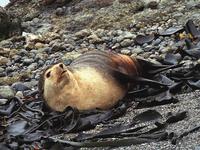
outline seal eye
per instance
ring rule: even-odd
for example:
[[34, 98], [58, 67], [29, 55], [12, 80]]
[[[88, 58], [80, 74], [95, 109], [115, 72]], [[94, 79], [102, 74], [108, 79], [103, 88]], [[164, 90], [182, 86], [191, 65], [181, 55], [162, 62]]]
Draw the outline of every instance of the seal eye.
[[47, 78], [49, 78], [51, 73], [51, 71], [49, 71], [46, 75]]

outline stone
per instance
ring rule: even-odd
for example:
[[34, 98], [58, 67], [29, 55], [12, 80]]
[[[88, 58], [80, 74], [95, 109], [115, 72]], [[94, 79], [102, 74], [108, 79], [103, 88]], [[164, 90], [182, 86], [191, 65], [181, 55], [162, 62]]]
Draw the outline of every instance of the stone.
[[128, 39], [124, 39], [120, 44], [122, 47], [126, 47], [131, 45], [133, 43], [132, 40]]
[[46, 47], [45, 46], [45, 44], [38, 42], [35, 44], [35, 48], [38, 49]]
[[2, 97], [6, 99], [9, 99], [14, 97], [15, 95], [15, 91], [9, 86], [0, 86], [0, 97]]
[[81, 55], [81, 53], [74, 51], [70, 52], [67, 52], [62, 58], [63, 61], [68, 60], [72, 60], [76, 58]]
[[133, 55], [135, 52], [135, 54], [139, 54], [145, 52], [141, 49], [143, 48], [140, 48], [139, 46], [135, 48], [132, 50]]
[[0, 73], [2, 73], [6, 70], [4, 68], [0, 67]]
[[21, 99], [24, 98], [23, 92], [21, 91], [17, 91], [16, 96], [17, 97]]
[[7, 11], [2, 7], [0, 7], [0, 41], [4, 39], [8, 38], [15, 35], [21, 35], [22, 32], [21, 23], [20, 19], [15, 16], [8, 13], [8, 11]]
[[99, 43], [103, 42], [103, 40], [99, 38], [96, 34], [93, 34], [89, 36], [88, 35], [89, 43], [94, 43], [92, 44]]
[[85, 29], [81, 30], [75, 33], [75, 36], [79, 38], [86, 37], [90, 35], [91, 33], [92, 32], [88, 29]]
[[61, 16], [64, 15], [65, 11], [64, 13], [64, 9], [59, 7], [59, 8], [56, 9], [55, 13], [57, 16]]
[[1, 98], [0, 101], [0, 105], [3, 105], [7, 103], [8, 101], [8, 99]]
[[124, 49], [120, 51], [122, 54], [129, 55], [131, 54], [131, 51], [127, 49]]
[[31, 58], [27, 58], [23, 60], [23, 64], [25, 65], [29, 65], [33, 63], [35, 61]]
[[23, 91], [30, 90], [30, 88], [25, 85], [25, 84], [21, 82], [18, 82], [14, 83], [10, 86], [16, 91]]
[[0, 57], [0, 65], [6, 65], [9, 61], [9, 59], [5, 57], [1, 56]]

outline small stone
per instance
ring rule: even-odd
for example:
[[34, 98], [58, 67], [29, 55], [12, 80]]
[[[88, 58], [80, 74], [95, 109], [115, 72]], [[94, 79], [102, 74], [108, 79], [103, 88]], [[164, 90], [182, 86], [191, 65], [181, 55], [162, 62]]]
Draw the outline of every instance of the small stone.
[[62, 58], [63, 61], [70, 60], [72, 60], [76, 58], [81, 55], [81, 53], [74, 51], [70, 52], [67, 52]]
[[91, 33], [91, 31], [87, 29], [82, 29], [84, 30], [81, 30], [75, 33], [75, 36], [79, 38], [86, 37], [90, 35]]
[[151, 1], [147, 4], [147, 8], [156, 9], [157, 9], [158, 6], [158, 2], [156, 1]]
[[119, 44], [123, 47], [126, 47], [131, 45], [133, 42], [129, 39], [125, 39]]
[[9, 86], [0, 86], [0, 97], [7, 99], [13, 98], [15, 95], [15, 91]]
[[24, 84], [25, 83], [19, 82], [15, 82], [17, 83], [13, 83], [11, 87], [14, 89], [16, 90], [14, 91], [24, 91], [29, 90], [31, 89]]
[[113, 46], [112, 45], [112, 49], [115, 49], [120, 47], [120, 45], [121, 44], [117, 43]]
[[98, 43], [102, 42], [102, 38], [101, 40], [96, 34], [93, 34], [88, 37], [89, 41], [89, 43], [94, 43], [92, 44], [97, 43]]
[[65, 12], [63, 8], [57, 8], [55, 12], [56, 15], [59, 16], [60, 16], [64, 15]]
[[45, 44], [38, 42], [35, 44], [35, 48], [38, 49], [46, 47], [45, 46]]
[[23, 92], [21, 91], [17, 91], [16, 95], [15, 96], [19, 98], [24, 98]]
[[9, 59], [5, 57], [1, 56], [0, 57], [0, 65], [6, 65], [9, 61]]
[[0, 67], [0, 73], [2, 73], [6, 70], [4, 68]]
[[29, 65], [35, 61], [31, 58], [26, 58], [28, 59], [24, 59], [23, 62], [24, 65]]
[[4, 98], [0, 99], [0, 105], [3, 105], [7, 103], [8, 99], [2, 99]]
[[127, 49], [123, 49], [122, 51], [121, 49], [121, 53], [126, 55], [130, 55], [131, 53], [131, 51]]
[[139, 54], [145, 52], [141, 49], [143, 48], [137, 47], [133, 49], [132, 52], [132, 53]]
[[29, 65], [28, 68], [29, 70], [33, 71], [37, 69], [37, 63], [33, 63]]
[[152, 45], [156, 46], [160, 44], [161, 43], [161, 39], [159, 38], [158, 38], [152, 42]]
[[198, 58], [197, 63], [200, 64], [200, 59], [199, 60]]

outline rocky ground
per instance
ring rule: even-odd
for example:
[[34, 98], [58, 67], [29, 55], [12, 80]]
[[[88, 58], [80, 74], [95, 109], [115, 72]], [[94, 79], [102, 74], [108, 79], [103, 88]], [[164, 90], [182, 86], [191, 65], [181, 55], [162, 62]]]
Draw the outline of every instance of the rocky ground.
[[[136, 1], [128, 0], [70, 0], [23, 0], [21, 1], [15, 0], [5, 8], [7, 13], [11, 16], [17, 16], [21, 22], [21, 25], [16, 27], [18, 31], [23, 31], [21, 35], [14, 36], [7, 33], [5, 37], [1, 36], [0, 47], [0, 101], [1, 105], [6, 103], [12, 97], [17, 96], [23, 99], [32, 92], [37, 89], [37, 83], [42, 69], [49, 65], [62, 60], [65, 64], [69, 64], [73, 59], [85, 52], [96, 49], [101, 50], [113, 50], [126, 55], [141, 57], [156, 63], [163, 62], [169, 53], [173, 55], [179, 63], [184, 62], [186, 68], [200, 63], [200, 57], [194, 58], [187, 56], [183, 57], [180, 53], [181, 50], [186, 50], [187, 48], [185, 41], [185, 32], [167, 35], [157, 34], [171, 27], [183, 27], [189, 19], [193, 20], [196, 26], [200, 26], [200, 4], [198, 0], [174, 0], [170, 1], [164, 0], [159, 1], [143, 0]], [[162, 106], [158, 106], [154, 108], [165, 114], [170, 111], [176, 112], [180, 110], [185, 110], [189, 111], [189, 115], [187, 119], [169, 127], [172, 130], [179, 133], [200, 124], [200, 91], [189, 91], [192, 93], [177, 95], [177, 98], [181, 101], [177, 104], [173, 104]], [[196, 131], [180, 140], [177, 145], [173, 145], [168, 141], [144, 144], [128, 147], [123, 147], [118, 149], [196, 149], [200, 148], [200, 132]], [[138, 35], [152, 35], [156, 36], [148, 42], [140, 43], [136, 43], [135, 40]], [[120, 118], [122, 122], [133, 117], [135, 110], [130, 109], [124, 117]], [[16, 31], [11, 24], [9, 30], [11, 32]], [[8, 35], [11, 38], [5, 39]], [[143, 110], [137, 110], [139, 112]]]

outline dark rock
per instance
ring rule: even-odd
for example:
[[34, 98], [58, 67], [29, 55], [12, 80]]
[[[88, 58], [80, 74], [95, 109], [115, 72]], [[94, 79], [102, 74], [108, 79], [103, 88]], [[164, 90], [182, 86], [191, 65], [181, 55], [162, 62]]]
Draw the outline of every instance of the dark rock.
[[15, 82], [17, 83], [13, 83], [11, 87], [14, 89], [16, 90], [14, 91], [24, 91], [29, 90], [31, 89], [24, 84], [25, 83], [19, 82]]
[[0, 7], [0, 40], [8, 38], [15, 35], [21, 35], [22, 31], [21, 26], [21, 22], [17, 17], [12, 15], [7, 12], [6, 11], [4, 8]]
[[65, 15], [63, 14], [65, 13], [63, 8], [57, 8], [55, 12], [56, 15], [59, 16]]

